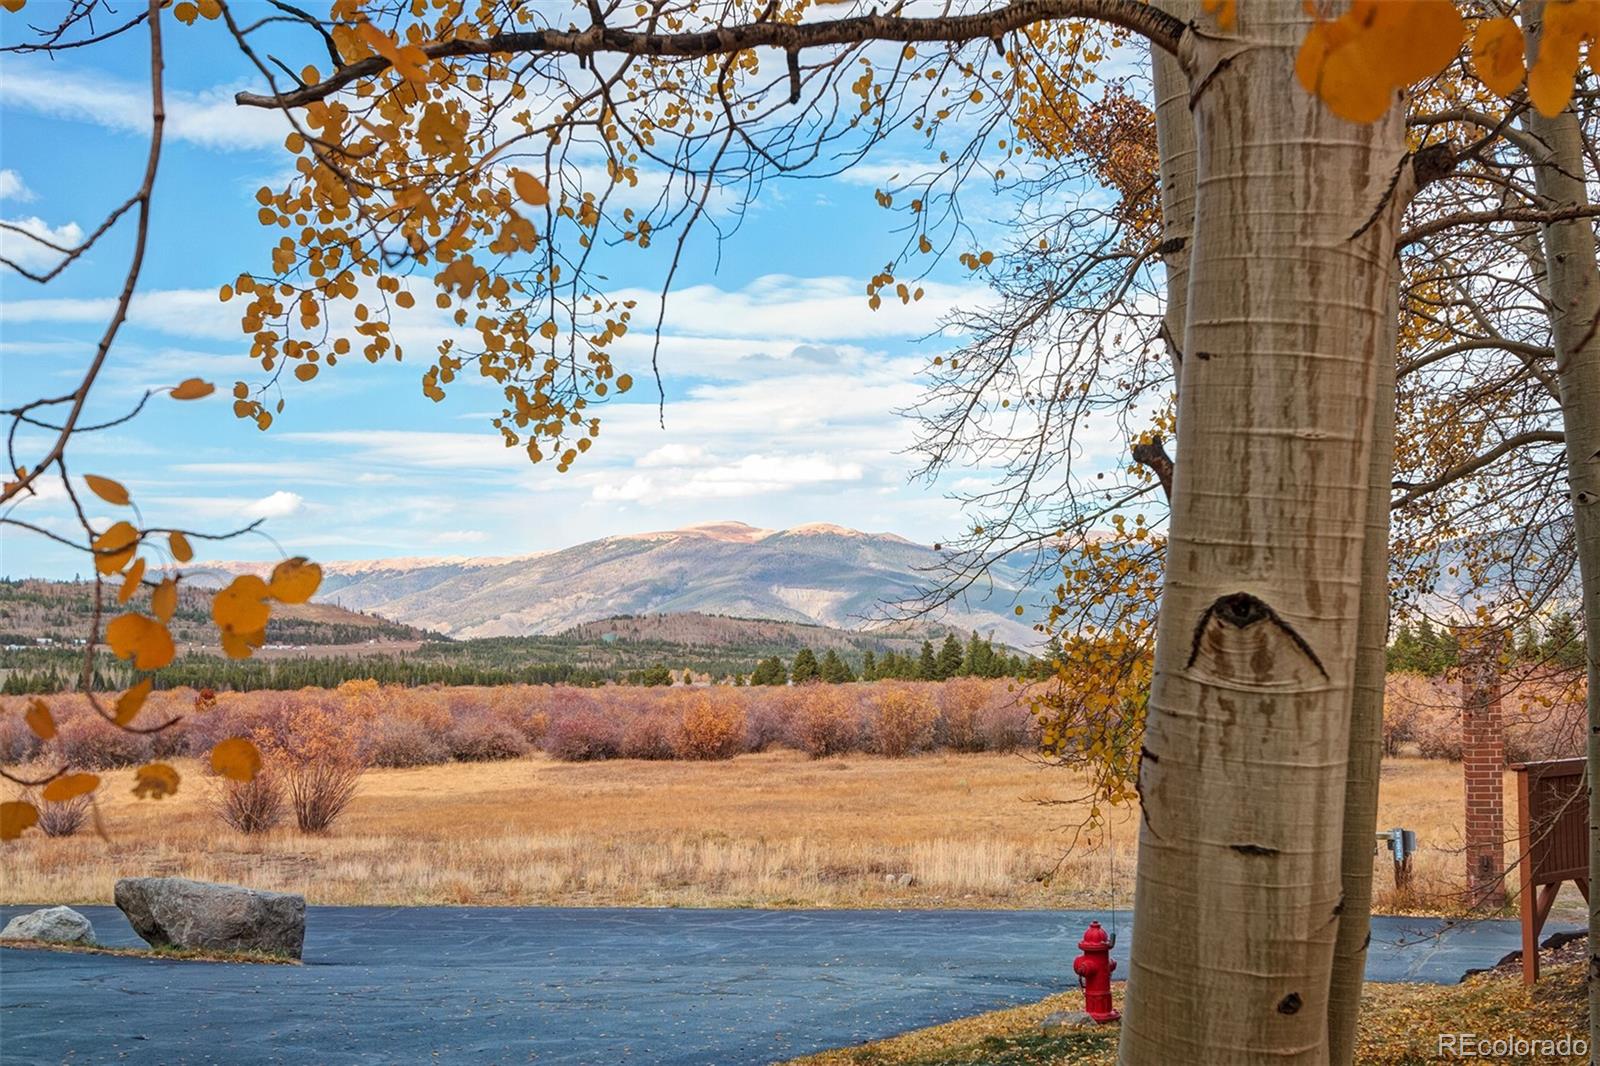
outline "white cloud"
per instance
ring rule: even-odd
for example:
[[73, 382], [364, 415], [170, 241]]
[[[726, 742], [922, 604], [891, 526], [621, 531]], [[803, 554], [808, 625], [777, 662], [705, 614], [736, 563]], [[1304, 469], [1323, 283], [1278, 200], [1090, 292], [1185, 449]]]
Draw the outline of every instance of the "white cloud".
[[279, 490], [265, 497], [255, 501], [247, 507], [247, 514], [253, 518], [283, 518], [294, 514], [302, 508], [305, 500], [299, 494], [285, 490]]
[[12, 169], [0, 169], [0, 199], [8, 199], [25, 202], [35, 199], [35, 195], [26, 185], [18, 173]]
[[705, 450], [701, 446], [675, 443], [655, 448], [639, 459], [635, 465], [639, 467], [671, 467], [682, 466], [699, 461], [706, 455]]
[[39, 241], [47, 241], [59, 247], [71, 248], [82, 242], [85, 234], [76, 223], [70, 222], [54, 228], [42, 219], [35, 216], [3, 220], [9, 225], [25, 231], [25, 235], [10, 229], [0, 229], [0, 255], [26, 269], [37, 271], [50, 268], [63, 259], [63, 253]]
[[[93, 71], [72, 72], [41, 64], [9, 64], [5, 78], [0, 80], [0, 105], [131, 133], [146, 134], [150, 127], [149, 87]], [[239, 107], [232, 100], [238, 86], [219, 86], [196, 93], [168, 88], [165, 93], [165, 136], [213, 148], [230, 149], [272, 148], [281, 145], [290, 128], [280, 112]]]
[[599, 501], [644, 501], [675, 498], [698, 499], [739, 497], [786, 491], [802, 486], [816, 486], [828, 482], [859, 482], [865, 473], [861, 464], [854, 462], [837, 462], [824, 455], [774, 455], [752, 454], [727, 464], [681, 468], [669, 473], [632, 475], [619, 482], [604, 482], [594, 487], [593, 498]]

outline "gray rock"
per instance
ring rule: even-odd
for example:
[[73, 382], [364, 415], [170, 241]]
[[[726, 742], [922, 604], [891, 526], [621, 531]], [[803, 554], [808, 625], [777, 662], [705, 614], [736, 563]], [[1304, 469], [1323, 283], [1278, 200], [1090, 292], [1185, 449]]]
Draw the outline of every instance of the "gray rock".
[[88, 945], [97, 943], [90, 920], [78, 912], [66, 906], [54, 906], [14, 917], [0, 932], [0, 940], [29, 940]]
[[299, 959], [302, 954], [305, 923], [305, 902], [303, 896], [262, 891], [239, 886], [203, 882], [180, 878], [129, 878], [116, 881], [113, 899], [140, 937], [152, 945], [196, 949], [265, 952]]
[[1081, 1011], [1059, 1011], [1046, 1016], [1041, 1023], [1041, 1028], [1050, 1031], [1065, 1029], [1096, 1028], [1100, 1025], [1088, 1013]]

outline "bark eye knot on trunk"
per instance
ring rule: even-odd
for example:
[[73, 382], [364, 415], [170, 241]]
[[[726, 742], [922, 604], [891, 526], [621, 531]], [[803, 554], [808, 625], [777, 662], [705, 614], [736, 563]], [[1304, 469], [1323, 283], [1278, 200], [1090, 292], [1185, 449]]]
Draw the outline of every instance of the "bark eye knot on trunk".
[[1303, 1004], [1302, 997], [1296, 992], [1291, 992], [1278, 1003], [1277, 1008], [1278, 1013], [1286, 1015], [1293, 1015], [1299, 1012]]
[[1300, 650], [1326, 679], [1329, 675], [1320, 658], [1305, 639], [1267, 603], [1257, 597], [1245, 592], [1237, 592], [1217, 598], [1202, 614], [1195, 626], [1190, 653], [1185, 669], [1193, 668], [1202, 650], [1202, 642], [1207, 626], [1214, 620], [1237, 629], [1242, 630], [1262, 622], [1270, 622]]

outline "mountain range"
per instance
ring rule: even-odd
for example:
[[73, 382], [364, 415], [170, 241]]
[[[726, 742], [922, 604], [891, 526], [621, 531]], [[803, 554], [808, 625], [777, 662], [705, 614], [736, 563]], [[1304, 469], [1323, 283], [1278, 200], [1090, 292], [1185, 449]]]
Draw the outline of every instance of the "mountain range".
[[[400, 558], [326, 563], [318, 599], [459, 639], [560, 633], [584, 623], [616, 616], [688, 612], [817, 624], [857, 631], [892, 626], [893, 605], [912, 601], [932, 580], [941, 557], [934, 549], [889, 533], [867, 533], [823, 523], [771, 531], [728, 520], [669, 531], [607, 537], [558, 550], [513, 557]], [[1021, 586], [1020, 575], [999, 572], [984, 587], [926, 620], [978, 632], [1022, 649], [1038, 643], [1037, 634], [1013, 614]], [[229, 571], [259, 568], [237, 563]]]

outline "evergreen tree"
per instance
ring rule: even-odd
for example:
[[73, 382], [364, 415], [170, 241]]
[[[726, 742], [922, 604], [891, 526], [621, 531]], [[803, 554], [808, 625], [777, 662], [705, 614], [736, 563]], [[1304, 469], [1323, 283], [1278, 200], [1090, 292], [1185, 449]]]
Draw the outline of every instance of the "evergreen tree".
[[797, 685], [818, 679], [820, 674], [820, 666], [814, 654], [809, 648], [803, 647], [795, 656], [790, 672], [793, 683]]
[[937, 661], [930, 641], [925, 640], [922, 644], [914, 675], [917, 680], [936, 680], [938, 672]]
[[775, 655], [759, 662], [750, 678], [750, 685], [781, 686], [787, 684], [788, 678], [786, 670], [782, 662]]
[[963, 647], [953, 634], [947, 634], [939, 652], [935, 668], [935, 679], [945, 680], [959, 675], [962, 671], [963, 655]]
[[664, 664], [658, 663], [643, 672], [640, 683], [645, 686], [669, 686], [673, 684], [673, 675], [670, 669]]
[[832, 684], [836, 684], [855, 681], [855, 677], [848, 666], [832, 648], [825, 653], [820, 665], [820, 676], [822, 681]]
[[861, 671], [861, 680], [870, 682], [878, 679], [878, 665], [873, 651], [869, 649], [863, 653]]
[[693, 685], [693, 676], [691, 670], [685, 669], [682, 675], [682, 684], [687, 685]]

